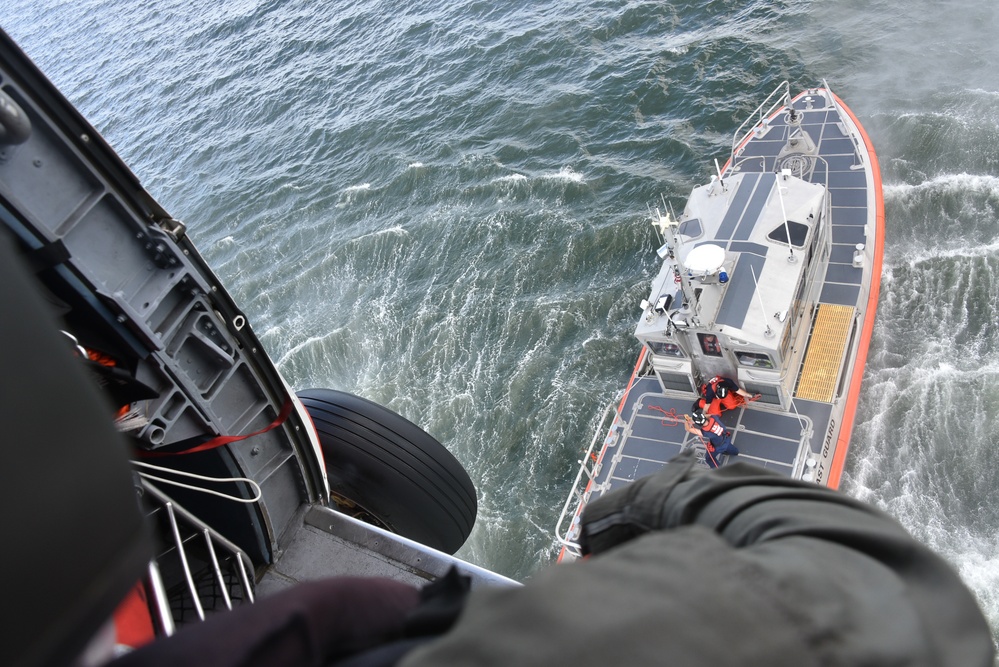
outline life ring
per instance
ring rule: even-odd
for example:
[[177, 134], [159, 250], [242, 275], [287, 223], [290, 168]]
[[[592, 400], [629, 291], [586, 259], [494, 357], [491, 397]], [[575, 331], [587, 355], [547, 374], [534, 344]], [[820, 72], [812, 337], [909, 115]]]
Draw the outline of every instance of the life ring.
[[355, 395], [330, 389], [309, 389], [297, 393], [315, 425], [323, 452], [331, 491], [339, 507], [351, 513], [351, 509], [361, 508], [360, 516], [391, 531], [451, 555], [460, 548], [472, 530], [477, 512], [476, 492], [469, 475], [451, 453], [439, 442], [418, 426], [385, 407]]

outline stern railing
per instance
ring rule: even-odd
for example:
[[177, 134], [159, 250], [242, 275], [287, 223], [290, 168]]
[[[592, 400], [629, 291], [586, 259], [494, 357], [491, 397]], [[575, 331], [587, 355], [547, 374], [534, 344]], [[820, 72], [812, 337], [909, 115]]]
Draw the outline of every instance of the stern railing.
[[[580, 467], [556, 526], [556, 540], [574, 557], [581, 557], [580, 545], [577, 540], [579, 535], [581, 508], [587, 502], [592, 491], [591, 484], [600, 473], [603, 461], [595, 452], [601, 434], [607, 433], [603, 445], [609, 445], [617, 436], [612, 430], [621, 423], [620, 414], [616, 407], [620, 396], [608, 404], [599, 421], [592, 440], [579, 463]], [[563, 525], [570, 514], [573, 518], [563, 532]], [[608, 425], [608, 419], [613, 417]]]

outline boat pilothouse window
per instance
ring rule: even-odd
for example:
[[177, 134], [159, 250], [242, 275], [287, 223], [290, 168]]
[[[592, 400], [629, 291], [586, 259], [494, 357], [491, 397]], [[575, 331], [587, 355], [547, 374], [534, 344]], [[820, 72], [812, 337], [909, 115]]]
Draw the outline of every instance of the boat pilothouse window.
[[710, 334], [698, 333], [697, 335], [701, 349], [704, 354], [709, 356], [720, 357], [723, 355], [721, 344], [716, 335]]
[[740, 365], [750, 367], [771, 369], [775, 368], [773, 361], [768, 354], [740, 351], [736, 351], [736, 357]]
[[690, 239], [693, 239], [701, 236], [703, 232], [700, 220], [696, 218], [691, 218], [680, 223], [677, 230], [679, 234], [685, 236]]
[[785, 244], [788, 244], [788, 232], [790, 232], [790, 244], [796, 247], [804, 247], [808, 234], [809, 229], [808, 225], [788, 220], [785, 225], [781, 225], [772, 230], [768, 235], [769, 240]]
[[658, 356], [666, 356], [680, 358], [686, 357], [678, 344], [659, 341], [647, 341], [647, 345], [653, 353]]

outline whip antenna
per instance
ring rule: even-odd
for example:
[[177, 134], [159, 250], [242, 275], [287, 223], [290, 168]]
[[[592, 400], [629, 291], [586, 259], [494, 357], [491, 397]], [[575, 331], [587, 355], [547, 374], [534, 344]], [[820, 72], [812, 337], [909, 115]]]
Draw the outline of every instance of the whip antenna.
[[767, 319], [766, 308], [765, 308], [759, 288], [758, 280], [754, 268], [751, 264], [750, 267], [754, 282], [754, 289], [761, 309], [761, 313], [766, 324], [765, 336], [769, 338], [774, 335]]

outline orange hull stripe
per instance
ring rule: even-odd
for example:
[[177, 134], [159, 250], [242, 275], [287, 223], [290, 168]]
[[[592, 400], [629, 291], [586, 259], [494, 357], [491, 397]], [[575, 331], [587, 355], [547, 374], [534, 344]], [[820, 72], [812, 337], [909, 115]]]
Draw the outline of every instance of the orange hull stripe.
[[[849, 447], [864, 372], [880, 293], [880, 277], [882, 268], [885, 221], [882, 181], [878, 159], [873, 145], [862, 125], [849, 107], [832, 91], [825, 90], [831, 95], [842, 110], [853, 120], [863, 140], [869, 154], [875, 190], [876, 226], [876, 239], [872, 271], [872, 282], [856, 358], [852, 373], [842, 422], [839, 431], [829, 477], [827, 483], [830, 488], [838, 489]], [[741, 147], [747, 143], [751, 134], [752, 129], [736, 148]], [[731, 157], [722, 169], [723, 174], [731, 165]], [[792, 102], [809, 92], [805, 91], [796, 96]], [[779, 111], [770, 117], [776, 117]]]
[[876, 239], [872, 271], [872, 282], [856, 358], [854, 365], [843, 418], [839, 433], [828, 482], [830, 488], [838, 488], [848, 452], [862, 382], [874, 326], [874, 318], [879, 300], [885, 226], [884, 204], [880, 168], [873, 144], [856, 116], [836, 95], [832, 93], [838, 104], [853, 120], [863, 139], [869, 154], [875, 190], [876, 226]]

